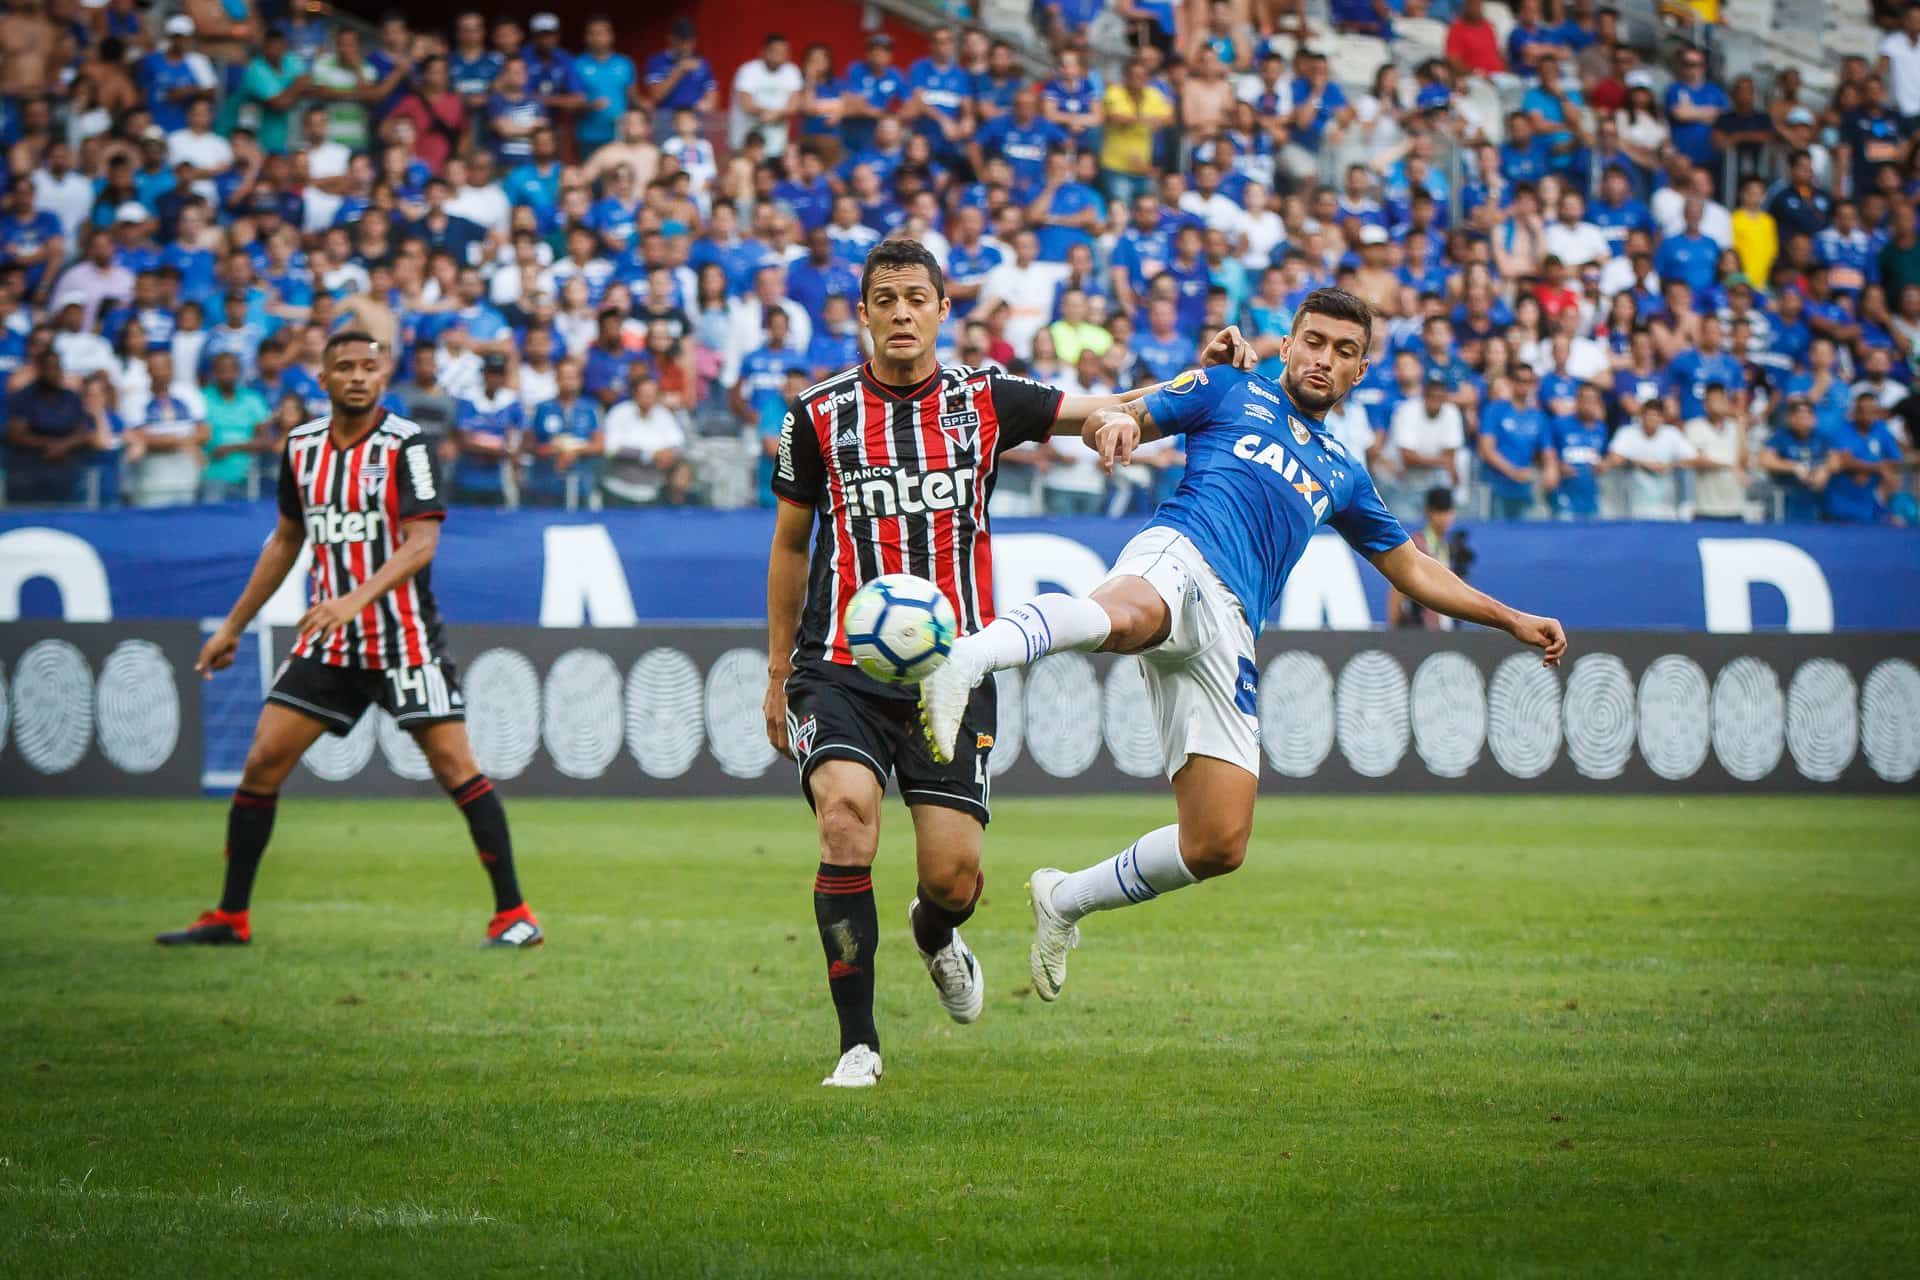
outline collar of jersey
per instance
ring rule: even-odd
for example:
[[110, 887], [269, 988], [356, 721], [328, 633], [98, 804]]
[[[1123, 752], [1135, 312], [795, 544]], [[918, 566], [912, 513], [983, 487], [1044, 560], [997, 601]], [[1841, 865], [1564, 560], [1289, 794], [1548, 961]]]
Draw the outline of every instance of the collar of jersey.
[[937, 364], [927, 378], [913, 385], [903, 393], [877, 379], [873, 372], [871, 360], [861, 365], [861, 378], [868, 386], [887, 399], [903, 403], [917, 399], [940, 377], [942, 367]]

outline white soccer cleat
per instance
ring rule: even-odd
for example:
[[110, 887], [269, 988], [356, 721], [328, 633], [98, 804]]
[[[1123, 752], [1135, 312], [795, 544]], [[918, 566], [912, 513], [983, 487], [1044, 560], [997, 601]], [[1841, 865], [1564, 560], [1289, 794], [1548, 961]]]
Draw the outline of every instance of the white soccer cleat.
[[934, 760], [939, 763], [950, 763], [954, 757], [960, 726], [974, 689], [985, 675], [964, 658], [964, 641], [956, 644], [947, 662], [922, 681], [919, 687], [921, 721]]
[[1052, 905], [1052, 891], [1068, 874], [1054, 868], [1042, 868], [1032, 873], [1027, 885], [1035, 922], [1035, 939], [1030, 948], [1030, 973], [1035, 991], [1043, 1001], [1052, 1002], [1058, 998], [1065, 981], [1067, 953], [1080, 944], [1077, 926], [1060, 915]]
[[867, 1088], [876, 1085], [882, 1076], [882, 1061], [878, 1052], [862, 1043], [846, 1051], [839, 1060], [832, 1074], [822, 1081], [822, 1086], [842, 1088]]
[[[955, 1022], [965, 1024], [975, 1021], [983, 1010], [984, 982], [977, 960], [956, 929], [949, 944], [936, 953], [928, 953], [916, 946], [936, 989], [941, 1004]], [[909, 905], [909, 927], [911, 932], [919, 900], [917, 896]]]

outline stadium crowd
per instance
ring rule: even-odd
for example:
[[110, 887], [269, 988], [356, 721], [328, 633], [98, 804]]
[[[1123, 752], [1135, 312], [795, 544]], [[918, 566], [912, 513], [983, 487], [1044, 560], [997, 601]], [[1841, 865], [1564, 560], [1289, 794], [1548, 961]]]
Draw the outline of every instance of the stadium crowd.
[[[1327, 283], [1364, 295], [1382, 314], [1371, 372], [1331, 424], [1412, 524], [1436, 486], [1489, 518], [1681, 518], [1916, 522], [1912, 483], [1920, 410], [1920, 3], [1890, 15], [1878, 62], [1850, 58], [1824, 102], [1789, 68], [1768, 83], [1715, 79], [1710, 0], [1672, 56], [1626, 44], [1619, 14], [1583, 0], [1336, 0], [1309, 15], [1301, 0], [1111, 0], [1134, 50], [1122, 64], [1097, 65], [1086, 33], [1107, 0], [1040, 0], [1051, 65], [1028, 75], [1019, 49], [976, 28], [933, 30], [928, 56], [901, 66], [881, 33], [850, 63], [776, 33], [741, 67], [711, 67], [689, 21], [635, 64], [604, 17], [565, 38], [559, 20], [459, 13], [443, 31], [394, 13], [371, 30], [305, 13], [273, 21], [249, 0], [199, 0], [149, 12], [133, 0], [13, 0], [0, 23], [0, 354], [9, 502], [159, 505], [246, 497], [270, 488], [281, 433], [326, 410], [317, 364], [326, 333], [350, 323], [391, 339], [398, 358], [391, 402], [435, 439], [456, 501], [481, 504], [766, 503], [777, 428], [790, 395], [864, 357], [855, 307], [864, 252], [882, 236], [917, 236], [944, 264], [954, 308], [944, 358], [1000, 365], [1067, 388], [1118, 388], [1173, 376], [1221, 324], [1238, 322], [1271, 374], [1297, 301]], [[1148, 451], [1111, 482], [1076, 440], [1007, 455], [995, 510], [1086, 514], [1140, 509], [1179, 477], [1178, 440]]]

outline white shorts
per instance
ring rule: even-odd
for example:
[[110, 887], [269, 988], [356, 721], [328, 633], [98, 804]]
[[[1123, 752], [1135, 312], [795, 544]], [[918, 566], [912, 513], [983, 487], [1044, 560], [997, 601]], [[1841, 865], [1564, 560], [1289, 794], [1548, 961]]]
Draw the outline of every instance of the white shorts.
[[1257, 693], [1258, 674], [1253, 636], [1241, 605], [1187, 535], [1166, 527], [1148, 527], [1128, 542], [1106, 579], [1135, 575], [1152, 584], [1171, 612], [1171, 630], [1166, 641], [1139, 656], [1169, 777], [1173, 777], [1193, 754], [1219, 758], [1258, 776], [1260, 751]]

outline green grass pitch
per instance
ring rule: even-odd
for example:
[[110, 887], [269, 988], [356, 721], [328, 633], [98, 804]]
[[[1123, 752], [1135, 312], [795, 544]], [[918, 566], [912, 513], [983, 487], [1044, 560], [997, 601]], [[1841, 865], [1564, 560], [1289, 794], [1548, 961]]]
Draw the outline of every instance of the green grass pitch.
[[905, 815], [893, 806], [875, 879], [882, 902], [879, 1010], [888, 1078], [869, 1094], [821, 1090], [836, 1044], [810, 905], [812, 830], [799, 801], [645, 802], [518, 801], [506, 788], [524, 880], [552, 941], [536, 955], [475, 951], [488, 904], [459, 819], [446, 803], [287, 800], [261, 877], [252, 949], [163, 953], [149, 939], [211, 902], [224, 809], [216, 802], [1, 803], [0, 1274], [25, 1276], [618, 1274], [925, 1277], [1621, 1274], [1913, 1275], [1920, 1261], [1920, 801], [1858, 798], [1265, 800], [1247, 868], [1231, 879], [1087, 922], [1062, 1003], [1045, 1007], [1027, 991], [1025, 873], [1039, 863], [1081, 864], [1172, 818], [1164, 796], [1003, 803], [987, 840], [987, 898], [968, 932], [990, 984], [985, 1016], [971, 1028], [947, 1022], [913, 953], [903, 914], [913, 886]]

